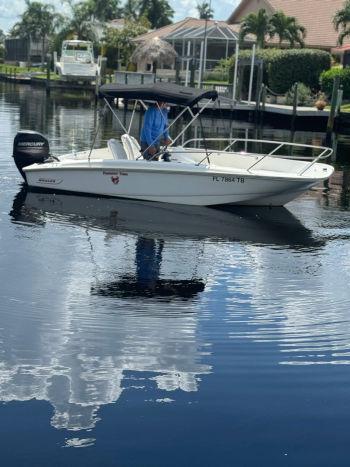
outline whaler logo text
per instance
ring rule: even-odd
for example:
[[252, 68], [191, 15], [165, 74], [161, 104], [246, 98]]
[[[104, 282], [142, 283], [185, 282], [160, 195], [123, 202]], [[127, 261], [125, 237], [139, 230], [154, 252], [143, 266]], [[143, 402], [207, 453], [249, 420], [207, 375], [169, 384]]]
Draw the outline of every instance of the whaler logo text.
[[64, 180], [60, 179], [54, 179], [44, 178], [42, 177], [37, 180], [39, 182], [37, 183], [52, 184], [59, 184]]

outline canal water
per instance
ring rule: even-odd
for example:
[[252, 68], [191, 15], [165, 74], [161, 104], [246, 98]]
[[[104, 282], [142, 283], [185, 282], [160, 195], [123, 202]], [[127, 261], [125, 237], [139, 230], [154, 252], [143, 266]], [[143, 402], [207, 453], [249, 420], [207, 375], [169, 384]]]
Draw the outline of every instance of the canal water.
[[[48, 98], [43, 90], [0, 83], [0, 428], [1, 466], [116, 466], [120, 467], [221, 466], [344, 466], [349, 464], [350, 382], [350, 226], [349, 203], [350, 175], [350, 138], [343, 134], [333, 138], [336, 172], [328, 187], [319, 187], [281, 209], [236, 208], [228, 210], [174, 206], [143, 202], [25, 192], [11, 157], [13, 137], [20, 128], [38, 130], [49, 138], [53, 154], [89, 148], [98, 117], [89, 96], [53, 94]], [[258, 128], [244, 122], [205, 118], [204, 129], [215, 136], [235, 135], [319, 144], [324, 141], [323, 133], [290, 132], [269, 127]], [[105, 125], [95, 144], [101, 146], [118, 133], [117, 125], [105, 116]], [[140, 124], [136, 121], [131, 131], [137, 136]]]

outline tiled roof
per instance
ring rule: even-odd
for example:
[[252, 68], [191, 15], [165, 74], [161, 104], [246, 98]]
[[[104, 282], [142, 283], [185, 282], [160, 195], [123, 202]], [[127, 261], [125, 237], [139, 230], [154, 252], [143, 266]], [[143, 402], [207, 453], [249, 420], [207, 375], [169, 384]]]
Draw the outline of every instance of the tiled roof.
[[125, 20], [122, 18], [116, 18], [118, 19], [114, 19], [107, 22], [106, 26], [112, 28], [117, 29], [121, 29], [123, 28], [125, 24]]
[[334, 28], [333, 23], [333, 18], [336, 12], [344, 7], [344, 0], [268, 0], [275, 11], [282, 10], [287, 16], [295, 16], [298, 20], [300, 24], [305, 26], [307, 30], [306, 43], [313, 46], [319, 45], [330, 46], [334, 46], [337, 44], [338, 34]]
[[[133, 39], [133, 41], [138, 42], [151, 39], [155, 37], [164, 38], [173, 33], [177, 30], [181, 28], [197, 28], [204, 27], [206, 22], [205, 20], [188, 17], [183, 20], [173, 24], [168, 25], [141, 35]], [[223, 21], [207, 20], [207, 28], [215, 24], [229, 27], [232, 31], [238, 33], [239, 31], [239, 24], [234, 24], [228, 25], [227, 22]]]
[[[336, 46], [338, 38], [338, 34], [335, 30], [333, 24], [333, 18], [336, 12], [344, 7], [345, 0], [265, 0], [266, 4], [270, 5], [272, 10], [277, 11], [283, 11], [286, 15], [296, 17], [299, 23], [307, 29], [307, 35], [305, 41], [307, 46], [324, 47], [330, 48]], [[235, 21], [235, 12], [239, 13], [240, 6], [244, 3], [249, 3], [249, 0], [242, 0], [241, 4], [239, 5], [230, 17], [228, 21]], [[350, 39], [346, 38], [343, 43], [350, 43]]]

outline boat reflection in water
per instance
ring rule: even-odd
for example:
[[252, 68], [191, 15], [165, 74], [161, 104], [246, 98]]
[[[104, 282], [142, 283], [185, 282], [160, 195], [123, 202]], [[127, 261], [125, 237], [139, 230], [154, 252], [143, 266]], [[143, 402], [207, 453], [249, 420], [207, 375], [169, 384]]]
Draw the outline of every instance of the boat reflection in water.
[[321, 246], [322, 242], [313, 238], [312, 233], [285, 207], [243, 207], [237, 206], [216, 208], [166, 204], [153, 202], [110, 198], [101, 198], [66, 194], [31, 191], [23, 188], [15, 198], [11, 214], [14, 220], [40, 224], [49, 221], [100, 229], [110, 232], [129, 233], [148, 238], [174, 239], [178, 238], [199, 240], [206, 239], [217, 241], [239, 241], [248, 243], [295, 248]]
[[[102, 230], [108, 233], [124, 233], [136, 235], [134, 268], [133, 272], [119, 274], [116, 281], [109, 276], [107, 281], [98, 282], [91, 287], [91, 294], [120, 297], [177, 297], [189, 299], [204, 291], [205, 280], [196, 276], [201, 255], [191, 249], [192, 243], [186, 250], [186, 258], [178, 255], [177, 264], [186, 263], [188, 271], [187, 278], [178, 278], [160, 277], [163, 253], [167, 243], [186, 240], [195, 241], [196, 248], [203, 246], [203, 242], [237, 241], [259, 245], [283, 246], [289, 248], [321, 247], [322, 242], [313, 238], [311, 234], [287, 208], [245, 207], [222, 208], [218, 209], [194, 206], [174, 205], [152, 202], [110, 198], [101, 198], [68, 194], [59, 194], [31, 191], [24, 188], [14, 200], [13, 219], [41, 224], [50, 221]], [[173, 252], [171, 262], [177, 256]]]
[[[28, 401], [32, 399], [49, 401], [54, 409], [50, 424], [56, 428], [77, 431], [95, 428], [101, 406], [118, 401], [124, 391], [140, 391], [146, 401], [170, 402], [182, 394], [199, 391], [201, 379], [213, 370], [206, 360], [211, 352], [211, 344], [200, 331], [200, 313], [205, 311], [207, 317], [211, 311], [201, 299], [203, 292], [209, 291], [220, 266], [219, 261], [215, 266], [213, 259], [220, 243], [234, 241], [299, 249], [322, 246], [287, 209], [236, 209], [232, 211], [121, 200], [21, 191], [15, 198], [11, 213], [12, 221], [21, 226], [20, 231], [34, 225], [40, 228], [55, 224], [57, 228], [33, 239], [43, 243], [33, 257], [27, 254], [27, 266], [31, 273], [29, 287], [23, 291], [19, 285], [9, 285], [8, 296], [20, 296], [24, 312], [6, 314], [4, 319], [3, 358], [0, 368], [0, 398], [4, 401]], [[38, 307], [32, 295], [42, 277], [42, 265], [47, 263], [63, 272], [61, 281], [51, 288], [48, 307]], [[83, 445], [85, 441], [74, 438], [67, 445]], [[52, 237], [66, 247], [52, 246]], [[208, 245], [212, 249], [207, 253], [203, 252]], [[26, 327], [26, 339], [21, 338]]]

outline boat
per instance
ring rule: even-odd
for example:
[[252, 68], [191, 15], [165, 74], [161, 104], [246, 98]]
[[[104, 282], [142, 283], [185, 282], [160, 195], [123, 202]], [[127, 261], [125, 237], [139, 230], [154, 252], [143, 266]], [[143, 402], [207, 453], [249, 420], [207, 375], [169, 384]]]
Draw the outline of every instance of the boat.
[[61, 56], [60, 60], [55, 63], [55, 69], [61, 79], [68, 81], [94, 81], [100, 72], [99, 66], [95, 62], [92, 42], [79, 40], [66, 40], [62, 42]]
[[[216, 91], [190, 88], [168, 83], [157, 83], [150, 85], [136, 85], [105, 84], [100, 87], [99, 94], [105, 105], [105, 110], [110, 110], [125, 132], [120, 140], [110, 139], [104, 148], [94, 148], [100, 121], [97, 126], [93, 144], [90, 149], [57, 157], [50, 154], [49, 143], [44, 136], [36, 132], [25, 130], [18, 132], [15, 138], [13, 156], [18, 169], [29, 187], [49, 190], [168, 203], [205, 206], [228, 205], [283, 206], [314, 186], [328, 179], [334, 171], [333, 167], [320, 161], [332, 155], [332, 148], [284, 142], [234, 138], [194, 138], [184, 141], [184, 135], [187, 129], [218, 96]], [[130, 133], [118, 116], [115, 104], [116, 99], [134, 100], [133, 116], [139, 103], [147, 108], [147, 103], [160, 101], [183, 108], [169, 126], [170, 129], [187, 111], [191, 116], [190, 120], [167, 147], [162, 147], [154, 159], [150, 160], [143, 158], [138, 142]], [[175, 144], [182, 138], [181, 145]]]

